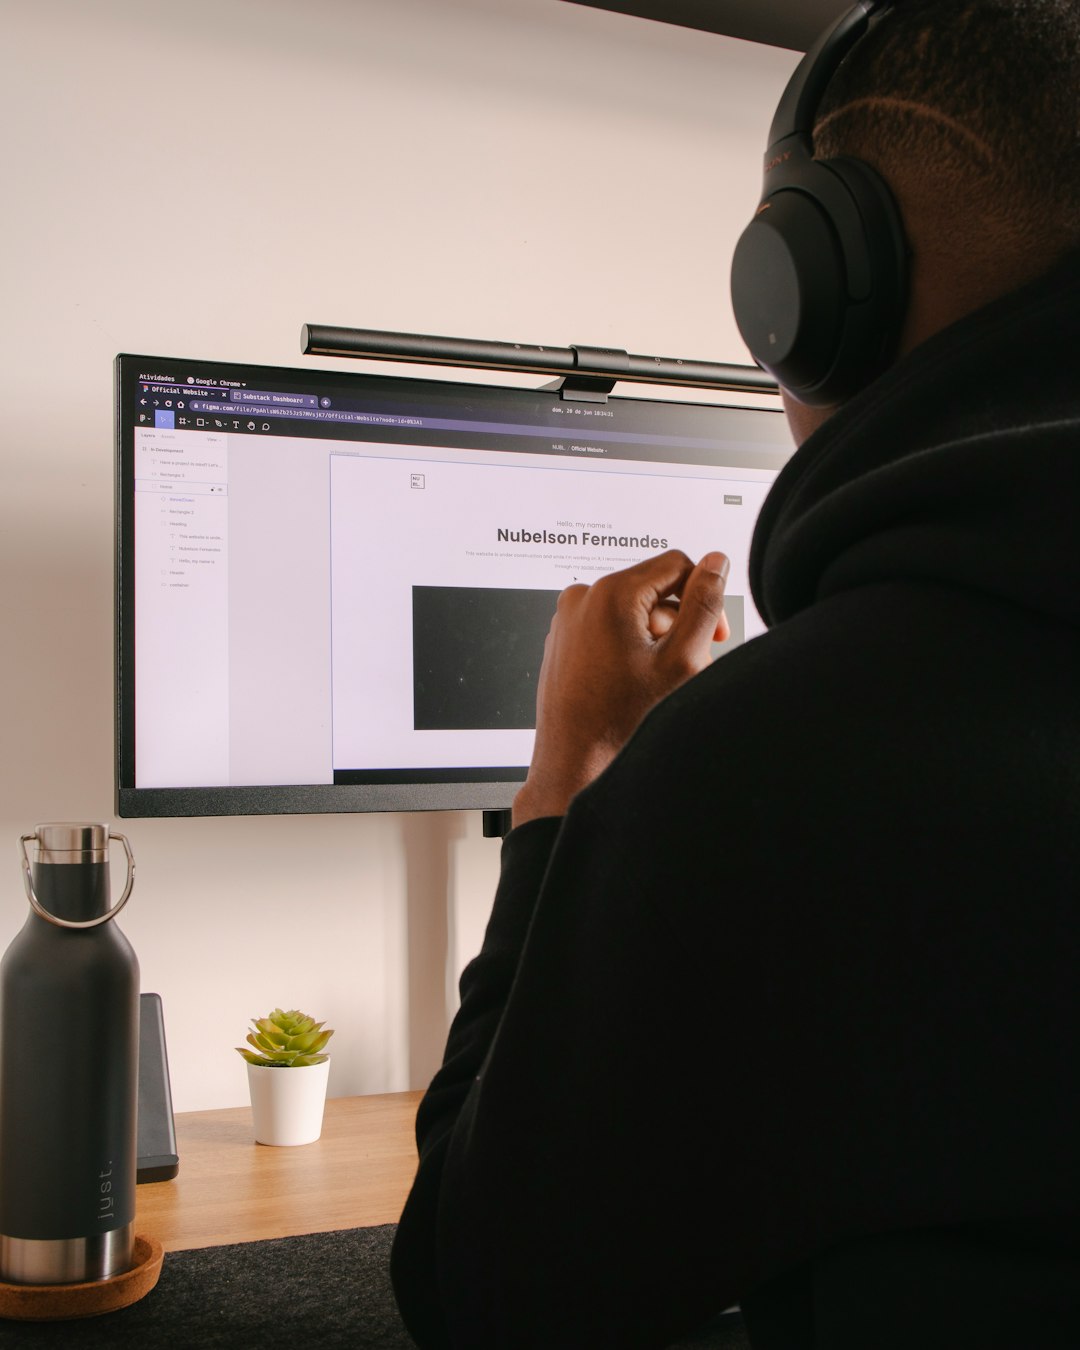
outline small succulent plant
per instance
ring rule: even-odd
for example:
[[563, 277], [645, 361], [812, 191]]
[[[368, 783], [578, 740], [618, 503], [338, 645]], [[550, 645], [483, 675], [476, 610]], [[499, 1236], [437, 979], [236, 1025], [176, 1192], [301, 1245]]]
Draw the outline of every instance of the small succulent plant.
[[330, 1057], [322, 1051], [333, 1034], [333, 1029], [322, 1030], [326, 1023], [318, 1022], [295, 1009], [287, 1012], [277, 1008], [265, 1017], [252, 1020], [252, 1029], [246, 1036], [247, 1043], [254, 1049], [235, 1048], [250, 1063], [266, 1067], [304, 1067], [324, 1062]]

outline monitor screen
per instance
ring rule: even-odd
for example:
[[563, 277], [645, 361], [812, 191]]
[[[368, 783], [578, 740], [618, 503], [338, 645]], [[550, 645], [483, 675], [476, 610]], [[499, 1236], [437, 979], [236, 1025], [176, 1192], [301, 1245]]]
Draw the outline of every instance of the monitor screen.
[[532, 748], [536, 682], [546, 632], [560, 591], [674, 546], [694, 557], [720, 546], [733, 560], [726, 604], [733, 646], [763, 629], [747, 593], [747, 563], [751, 533], [761, 502], [793, 445], [780, 412], [614, 396], [600, 402], [562, 398], [559, 392], [149, 356], [118, 356], [118, 659], [117, 807], [120, 816], [506, 808], [525, 774]]

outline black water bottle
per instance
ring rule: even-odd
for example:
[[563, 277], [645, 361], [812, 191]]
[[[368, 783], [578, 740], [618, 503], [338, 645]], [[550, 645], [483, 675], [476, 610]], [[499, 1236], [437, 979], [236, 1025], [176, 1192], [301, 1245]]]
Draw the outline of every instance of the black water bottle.
[[[134, 864], [127, 838], [113, 834], [123, 845], [129, 868], [122, 898], [110, 909], [109, 878], [110, 827], [103, 824], [44, 824], [21, 839], [24, 878], [32, 911], [0, 962], [0, 1281], [28, 1284], [77, 1283], [105, 1279], [130, 1269], [133, 1263], [137, 1142], [139, 973], [136, 955], [114, 920], [133, 888]], [[27, 844], [37, 846], [33, 864], [27, 856]]]

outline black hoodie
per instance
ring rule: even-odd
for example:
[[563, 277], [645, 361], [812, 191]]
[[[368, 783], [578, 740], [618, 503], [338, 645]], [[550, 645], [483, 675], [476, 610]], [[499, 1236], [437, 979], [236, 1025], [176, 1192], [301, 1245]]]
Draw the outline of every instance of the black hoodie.
[[606, 773], [576, 798], [565, 818], [533, 821], [507, 836], [499, 887], [483, 950], [462, 976], [462, 1006], [417, 1123], [421, 1165], [394, 1244], [393, 1279], [404, 1318], [421, 1346], [487, 1350], [663, 1347], [740, 1300], [755, 1350], [853, 1350], [1080, 1347], [1080, 445], [1080, 256], [927, 342], [834, 416], [791, 460], [768, 497], [755, 534], [751, 584], [771, 631], [727, 655], [657, 707]]

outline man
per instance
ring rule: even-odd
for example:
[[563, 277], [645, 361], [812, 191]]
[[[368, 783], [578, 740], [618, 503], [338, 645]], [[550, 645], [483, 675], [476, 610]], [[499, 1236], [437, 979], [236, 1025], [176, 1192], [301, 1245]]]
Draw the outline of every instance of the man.
[[722, 630], [723, 555], [665, 555], [562, 597], [544, 657], [534, 760], [517, 800], [485, 947], [462, 978], [462, 1007], [418, 1121], [421, 1166], [397, 1236], [392, 1274], [407, 1325], [426, 1347], [664, 1347], [738, 1300], [755, 1350], [1080, 1346], [1080, 555], [1080, 7], [1072, 0], [908, 0], [885, 14], [838, 70], [816, 120], [815, 155], [858, 155], [892, 187], [911, 252], [910, 298], [891, 365], [838, 408], [785, 403], [801, 447], [769, 495], [755, 537], [751, 580], [770, 632], [709, 666], [709, 641]]

